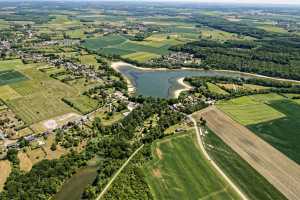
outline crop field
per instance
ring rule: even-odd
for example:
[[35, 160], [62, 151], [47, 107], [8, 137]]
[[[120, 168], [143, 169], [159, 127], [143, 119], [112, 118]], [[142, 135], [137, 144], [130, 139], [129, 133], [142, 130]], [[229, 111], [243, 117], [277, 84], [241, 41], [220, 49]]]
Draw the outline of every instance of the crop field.
[[238, 197], [210, 165], [209, 163], [200, 152], [198, 148], [192, 133], [195, 132], [190, 132], [187, 134], [183, 134], [170, 137], [159, 141], [154, 144], [152, 149], [154, 158], [148, 165], [143, 168], [146, 175], [146, 180], [155, 199], [235, 199], [240, 199]]
[[1, 174], [0, 179], [0, 191], [2, 191], [7, 178], [8, 178], [10, 173], [12, 169], [11, 163], [7, 160], [1, 160], [0, 163], [0, 170]]
[[[248, 125], [255, 124], [263, 122], [267, 122], [272, 120], [281, 118], [285, 117], [285, 114], [273, 108], [265, 103], [265, 102], [269, 101], [271, 96], [267, 96], [266, 94], [264, 99], [262, 95], [256, 95], [252, 96], [247, 96], [234, 99], [227, 101], [220, 102], [217, 106], [232, 118], [238, 122], [243, 125]], [[282, 98], [284, 97], [278, 96], [278, 98]]]
[[0, 86], [0, 99], [4, 100], [4, 101], [6, 100], [10, 100], [15, 99], [21, 97], [21, 95], [19, 94], [13, 89], [9, 86], [7, 85], [3, 85], [5, 86]]
[[144, 62], [154, 58], [156, 58], [160, 56], [157, 54], [145, 52], [139, 52], [135, 53], [129, 54], [125, 56], [122, 57], [126, 58], [140, 62]]
[[4, 71], [0, 71], [0, 86], [3, 85], [9, 84], [25, 80], [27, 80], [27, 77], [20, 73], [20, 72], [12, 70], [6, 70]]
[[135, 51], [131, 50], [122, 49], [111, 47], [107, 47], [99, 51], [102, 53], [106, 55], [119, 55], [121, 56], [133, 53], [135, 53]]
[[227, 95], [228, 93], [224, 90], [222, 89], [218, 86], [212, 83], [207, 83], [208, 89], [210, 92], [223, 95]]
[[29, 125], [33, 123], [51, 118], [67, 113], [74, 112], [74, 109], [73, 109], [61, 100], [64, 97], [74, 97], [78, 95], [78, 91], [72, 87], [58, 81], [49, 77], [46, 73], [43, 73], [33, 68], [29, 68], [20, 71], [30, 79], [24, 81], [11, 84], [7, 87], [1, 87], [0, 89], [6, 93], [0, 95], [8, 106], [25, 122]]
[[282, 194], [261, 175], [254, 169], [236, 153], [227, 145], [215, 134], [208, 129], [204, 138], [205, 146], [207, 151], [212, 158], [217, 164], [238, 187], [252, 200], [280, 200], [287, 199]]
[[299, 132], [300, 128], [300, 104], [293, 101], [284, 99], [282, 100], [272, 101], [269, 106], [284, 114], [286, 116], [283, 118], [277, 119], [266, 122], [254, 124], [249, 125], [248, 128], [258, 135], [260, 137], [269, 143], [277, 149], [296, 162], [300, 165], [300, 148], [299, 144], [300, 138]]
[[211, 29], [201, 29], [201, 35], [203, 38], [210, 39], [218, 41], [224, 42], [228, 40], [251, 40], [255, 39], [248, 36], [240, 36], [236, 34], [231, 33], [220, 30], [209, 28]]
[[80, 56], [80, 61], [82, 64], [91, 65], [97, 65], [97, 61], [94, 55], [84, 55]]
[[[300, 174], [299, 165], [259, 137], [253, 132], [238, 123], [221, 111], [215, 107], [212, 106], [198, 112], [198, 118], [203, 117], [206, 121], [207, 126], [230, 147], [259, 173], [284, 195], [289, 199], [294, 200], [298, 200], [300, 197]], [[284, 135], [287, 129], [285, 126], [285, 129], [281, 131]], [[257, 112], [258, 116], [261, 112]], [[294, 136], [294, 140], [298, 138]]]
[[110, 36], [106, 36], [98, 38], [93, 38], [85, 40], [83, 46], [89, 49], [98, 50], [105, 47], [111, 46], [118, 45], [126, 41], [126, 38], [123, 37], [118, 35], [112, 35]]
[[83, 114], [86, 114], [94, 110], [98, 107], [98, 103], [97, 101], [86, 96], [80, 96], [76, 97], [66, 98], [64, 100], [68, 102], [70, 105]]
[[288, 31], [283, 28], [274, 26], [272, 25], [265, 25], [261, 26], [257, 26], [257, 27], [270, 32], [281, 33], [288, 33]]
[[72, 39], [81, 39], [85, 37], [84, 32], [83, 30], [77, 29], [75, 30], [71, 30], [66, 32], [67, 35]]
[[218, 105], [218, 107], [232, 118], [241, 124], [246, 126], [256, 134], [277, 149], [296, 162], [300, 164], [300, 147], [297, 143], [300, 139], [298, 132], [300, 125], [300, 104], [295, 100], [290, 99], [274, 94], [269, 94], [265, 95], [257, 95], [239, 98], [223, 102]]
[[24, 66], [23, 62], [19, 59], [13, 59], [11, 60], [6, 60], [0, 61], [0, 71], [5, 70], [19, 69], [23, 67], [24, 67]]

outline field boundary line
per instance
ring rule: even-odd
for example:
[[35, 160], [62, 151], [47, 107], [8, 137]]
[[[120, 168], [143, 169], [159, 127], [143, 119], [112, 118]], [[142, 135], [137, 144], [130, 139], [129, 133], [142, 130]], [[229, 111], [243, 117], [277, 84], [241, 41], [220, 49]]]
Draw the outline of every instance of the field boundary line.
[[120, 168], [113, 176], [109, 182], [107, 184], [99, 195], [95, 200], [100, 200], [108, 190], [111, 185], [118, 176], [122, 171], [128, 164], [135, 155], [143, 148], [144, 144], [142, 145], [137, 149], [135, 151], [126, 161]]

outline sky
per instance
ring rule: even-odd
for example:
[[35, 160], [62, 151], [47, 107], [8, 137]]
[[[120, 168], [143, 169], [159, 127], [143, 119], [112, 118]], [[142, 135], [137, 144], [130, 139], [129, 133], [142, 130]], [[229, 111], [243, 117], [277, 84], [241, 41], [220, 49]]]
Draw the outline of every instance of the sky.
[[[300, 0], [188, 0], [186, 1], [201, 2], [218, 3], [237, 3], [254, 4], [300, 4]], [[155, 1], [167, 1], [171, 2], [172, 1], [176, 1], [176, 0], [154, 0]], [[177, 0], [178, 1], [182, 2], [186, 2], [183, 0]], [[152, 0], [147, 0], [150, 1]]]

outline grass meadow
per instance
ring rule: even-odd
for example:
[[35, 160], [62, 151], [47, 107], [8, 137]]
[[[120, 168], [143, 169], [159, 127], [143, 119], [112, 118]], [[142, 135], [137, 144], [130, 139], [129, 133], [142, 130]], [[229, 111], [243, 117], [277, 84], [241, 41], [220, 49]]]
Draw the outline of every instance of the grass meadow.
[[150, 187], [152, 193], [155, 199], [203, 199], [239, 199], [239, 198], [211, 166], [209, 162], [204, 157], [198, 148], [197, 144], [195, 144], [196, 139], [193, 137], [194, 133], [193, 131], [189, 132], [189, 133], [168, 137], [159, 141], [154, 144], [152, 149], [154, 158], [149, 164], [144, 167], [144, 171], [146, 175], [146, 180]]

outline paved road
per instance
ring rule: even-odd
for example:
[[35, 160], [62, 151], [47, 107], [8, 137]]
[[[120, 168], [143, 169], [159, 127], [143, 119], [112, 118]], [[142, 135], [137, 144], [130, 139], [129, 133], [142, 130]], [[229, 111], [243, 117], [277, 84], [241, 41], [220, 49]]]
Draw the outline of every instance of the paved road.
[[201, 150], [203, 153], [205, 157], [211, 164], [227, 182], [238, 194], [243, 200], [249, 200], [241, 191], [227, 176], [218, 166], [211, 158], [205, 149], [203, 142], [201, 138], [201, 137], [203, 134], [201, 128], [199, 128], [196, 121], [192, 116], [188, 115], [187, 117], [194, 123], [194, 125], [197, 137], [197, 141], [199, 145]]
[[114, 175], [104, 188], [97, 198], [96, 199], [96, 200], [100, 200], [108, 190], [111, 185], [118, 176], [127, 165], [134, 156], [143, 148], [144, 144], [140, 146], [126, 161], [121, 167]]

